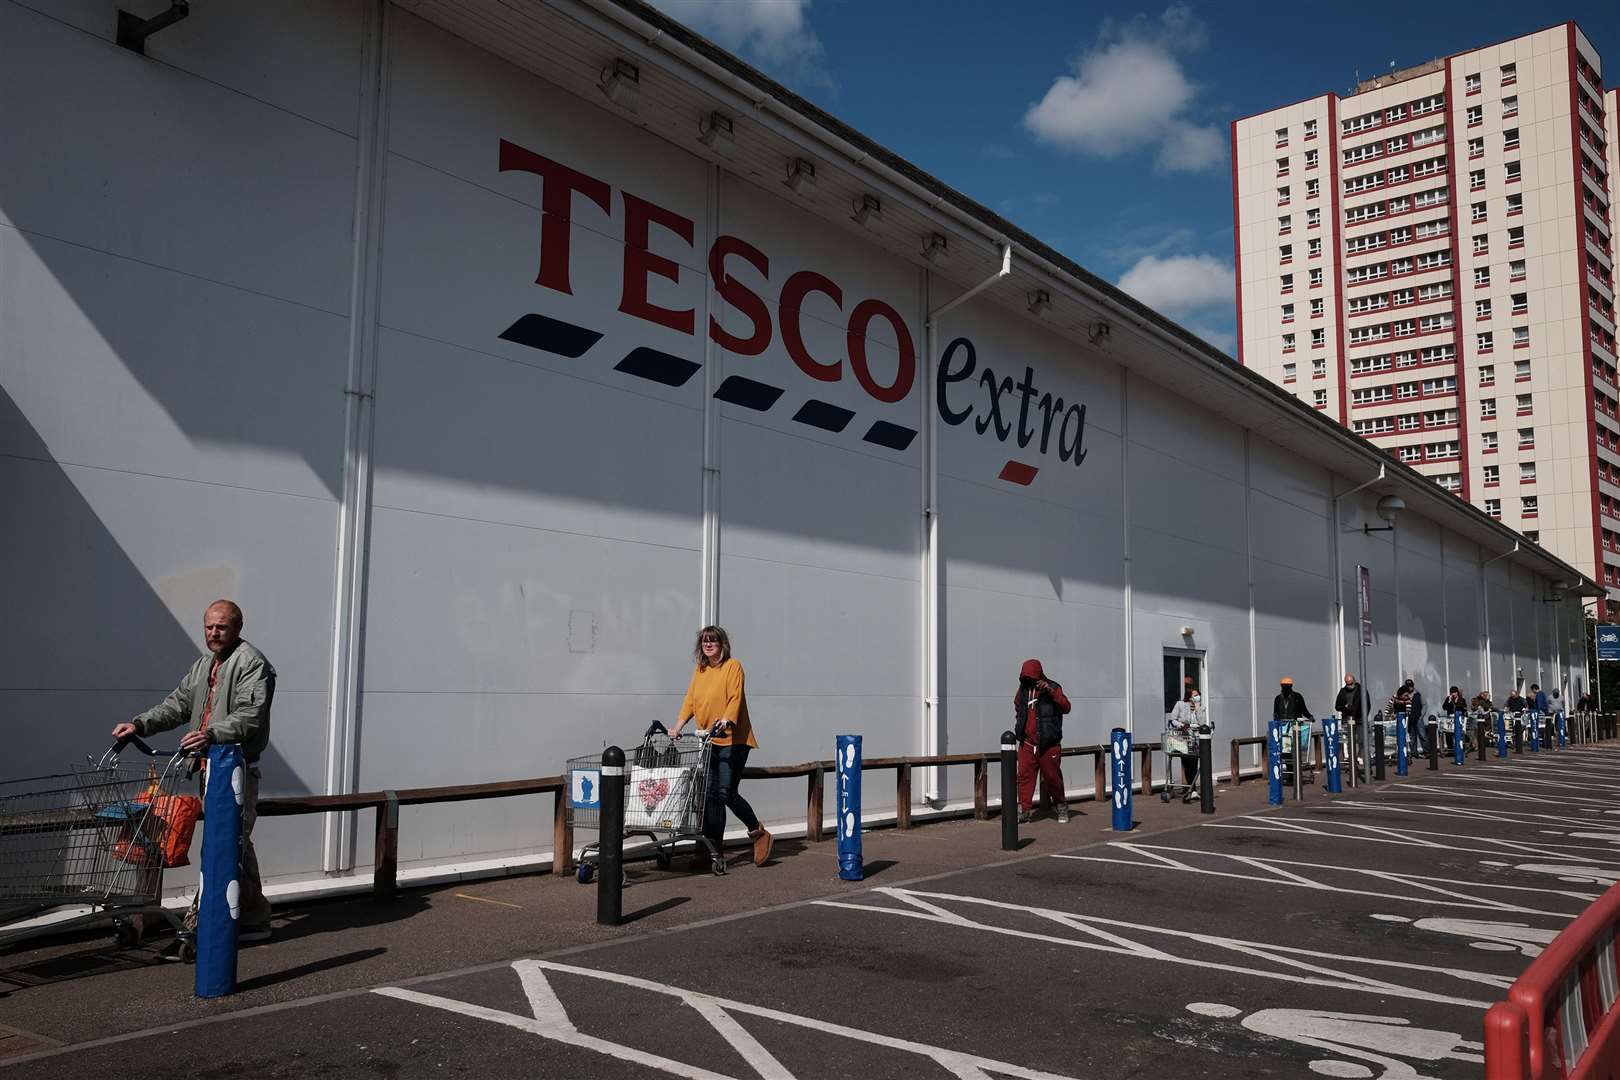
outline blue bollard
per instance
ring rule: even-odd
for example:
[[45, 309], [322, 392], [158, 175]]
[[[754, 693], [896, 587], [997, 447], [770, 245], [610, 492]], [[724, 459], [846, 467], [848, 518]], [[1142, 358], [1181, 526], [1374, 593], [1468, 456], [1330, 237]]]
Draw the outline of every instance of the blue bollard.
[[1409, 772], [1409, 748], [1408, 744], [1409, 736], [1406, 712], [1396, 713], [1396, 776], [1406, 776]]
[[1564, 749], [1568, 746], [1567, 739], [1567, 734], [1566, 717], [1564, 712], [1561, 710], [1555, 714], [1555, 721], [1557, 745], [1558, 749]]
[[1531, 752], [1540, 752], [1542, 714], [1533, 711], [1530, 715], [1530, 743], [1529, 748]]
[[1340, 758], [1340, 721], [1336, 718], [1327, 718], [1322, 721], [1323, 727], [1323, 743], [1327, 759], [1327, 785], [1326, 790], [1330, 793], [1342, 793], [1342, 784]]
[[1282, 761], [1282, 734], [1284, 721], [1273, 720], [1268, 723], [1267, 745], [1268, 804], [1279, 806], [1283, 804]]
[[1454, 761], [1455, 765], [1463, 765], [1465, 761], [1465, 715], [1461, 712], [1453, 713]]
[[[860, 882], [864, 877], [862, 850], [861, 816], [862, 737], [858, 735], [838, 735], [835, 742], [837, 793], [837, 845], [840, 879]], [[1017, 804], [1015, 800], [1009, 804], [1004, 792], [1004, 806]]]
[[1501, 711], [1497, 711], [1495, 715], [1495, 729], [1497, 757], [1505, 759], [1508, 755], [1508, 742], [1505, 718], [1505, 714]]
[[1114, 831], [1130, 831], [1132, 827], [1132, 797], [1131, 760], [1132, 742], [1131, 735], [1122, 728], [1113, 728], [1111, 735], [1113, 762], [1113, 809], [1112, 824]]
[[208, 748], [204, 808], [205, 820], [201, 850], [196, 936], [195, 995], [201, 998], [220, 997], [235, 993], [237, 981], [237, 945], [242, 814], [247, 768], [240, 744], [215, 744]]

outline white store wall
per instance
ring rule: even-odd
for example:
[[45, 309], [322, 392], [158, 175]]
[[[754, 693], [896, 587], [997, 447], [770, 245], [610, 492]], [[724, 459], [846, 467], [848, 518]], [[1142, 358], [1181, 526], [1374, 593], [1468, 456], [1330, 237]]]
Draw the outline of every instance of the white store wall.
[[[924, 314], [963, 286], [818, 218], [780, 187], [747, 180], [398, 9], [387, 12], [380, 201], [358, 200], [367, 4], [216, 2], [150, 41], [147, 59], [111, 45], [111, 16], [90, 0], [43, 9], [0, 1], [0, 96], [35, 104], [0, 112], [0, 479], [22, 527], [0, 532], [0, 560], [12, 612], [0, 639], [0, 715], [33, 725], [6, 775], [44, 774], [100, 746], [111, 724], [160, 699], [196, 653], [201, 608], [231, 595], [280, 673], [265, 794], [393, 788], [535, 776], [674, 714], [687, 681], [712, 549], [715, 602], [747, 668], [762, 765], [825, 757], [837, 732], [864, 733], [868, 755], [921, 753], [923, 425], [938, 388], [942, 751], [985, 750], [1007, 726], [1018, 663], [1038, 655], [1075, 701], [1065, 741], [1096, 743], [1119, 724], [1154, 742], [1162, 725], [1162, 650], [1206, 650], [1210, 707], [1221, 739], [1256, 732], [1283, 673], [1323, 712], [1336, 689], [1332, 496], [1355, 484], [1138, 373], [1132, 351], [1086, 345], [983, 296], [942, 319], [934, 383], [924, 352]], [[1480, 549], [1412, 511], [1398, 533], [1361, 534], [1377, 496], [1371, 490], [1344, 502], [1338, 524], [1348, 655], [1355, 657], [1355, 565], [1372, 567], [1377, 643], [1367, 652], [1370, 689], [1385, 697], [1410, 672], [1437, 704], [1445, 679], [1477, 689]], [[380, 215], [371, 473], [358, 709], [331, 700], [348, 377], [366, 214]], [[409, 808], [401, 821], [401, 859], [428, 862], [534, 851], [550, 842], [548, 800]], [[1547, 582], [1505, 560], [1490, 567], [1493, 689], [1555, 664]], [[257, 835], [268, 876], [306, 876], [324, 867], [319, 820], [267, 819]], [[606, 207], [577, 192], [562, 215], [543, 212], [547, 179], [501, 164], [503, 142], [607, 185]], [[530, 314], [602, 335], [574, 356], [501, 337]], [[801, 785], [754, 782], [746, 790], [767, 819], [802, 814]], [[673, 386], [621, 370], [638, 348], [685, 360], [691, 375]], [[570, 292], [541, 283], [545, 232], [568, 238]], [[731, 286], [711, 280], [710, 248], [730, 236], [760, 253], [720, 259]], [[838, 431], [797, 420], [812, 402], [851, 414]], [[644, 248], [625, 232], [637, 199], [656, 207]], [[705, 431], [711, 435], [713, 545], [705, 546]], [[727, 350], [707, 328], [738, 339], [769, 325], [763, 349]], [[725, 386], [751, 386], [771, 404], [713, 400]], [[336, 850], [336, 867], [366, 864], [365, 843]], [[1026, 484], [1002, 478], [1010, 462], [1035, 471]], [[329, 757], [353, 729], [351, 766]], [[1579, 639], [1579, 603], [1570, 600], [1566, 634]], [[641, 315], [625, 284], [647, 282]], [[790, 280], [817, 286], [783, 303]]]

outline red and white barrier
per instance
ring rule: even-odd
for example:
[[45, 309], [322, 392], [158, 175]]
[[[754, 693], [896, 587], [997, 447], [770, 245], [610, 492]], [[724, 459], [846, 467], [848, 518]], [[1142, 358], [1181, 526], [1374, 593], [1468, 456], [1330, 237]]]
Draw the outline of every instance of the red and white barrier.
[[1620, 968], [1617, 964], [1616, 933], [1620, 925], [1620, 887], [1611, 887], [1548, 945], [1508, 990], [1507, 999], [1492, 1006], [1485, 1018], [1485, 1080], [1609, 1080], [1620, 1075]]

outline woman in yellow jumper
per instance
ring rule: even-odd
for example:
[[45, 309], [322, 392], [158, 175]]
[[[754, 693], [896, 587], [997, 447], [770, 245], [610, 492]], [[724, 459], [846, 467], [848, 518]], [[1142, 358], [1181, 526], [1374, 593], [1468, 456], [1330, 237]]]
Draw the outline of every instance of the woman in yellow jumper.
[[753, 861], [760, 866], [768, 859], [772, 846], [772, 835], [762, 827], [754, 811], [738, 790], [749, 752], [758, 745], [751, 727], [744, 689], [744, 673], [741, 663], [732, 657], [728, 634], [718, 626], [707, 626], [699, 632], [694, 652], [696, 666], [672, 734], [678, 736], [690, 718], [699, 730], [712, 733], [703, 832], [714, 844], [717, 851], [721, 850], [728, 808], [744, 823], [753, 846]]

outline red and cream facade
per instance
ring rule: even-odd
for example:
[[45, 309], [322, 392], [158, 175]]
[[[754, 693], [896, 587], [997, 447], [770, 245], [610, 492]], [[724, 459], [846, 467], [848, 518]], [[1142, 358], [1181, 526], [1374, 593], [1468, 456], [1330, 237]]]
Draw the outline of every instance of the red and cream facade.
[[1601, 57], [1573, 22], [1363, 82], [1351, 96], [1327, 94], [1232, 123], [1239, 360], [1571, 563], [1592, 570], [1620, 609], [1620, 381], [1616, 374], [1611, 178], [1616, 168], [1616, 93], [1601, 91]]

